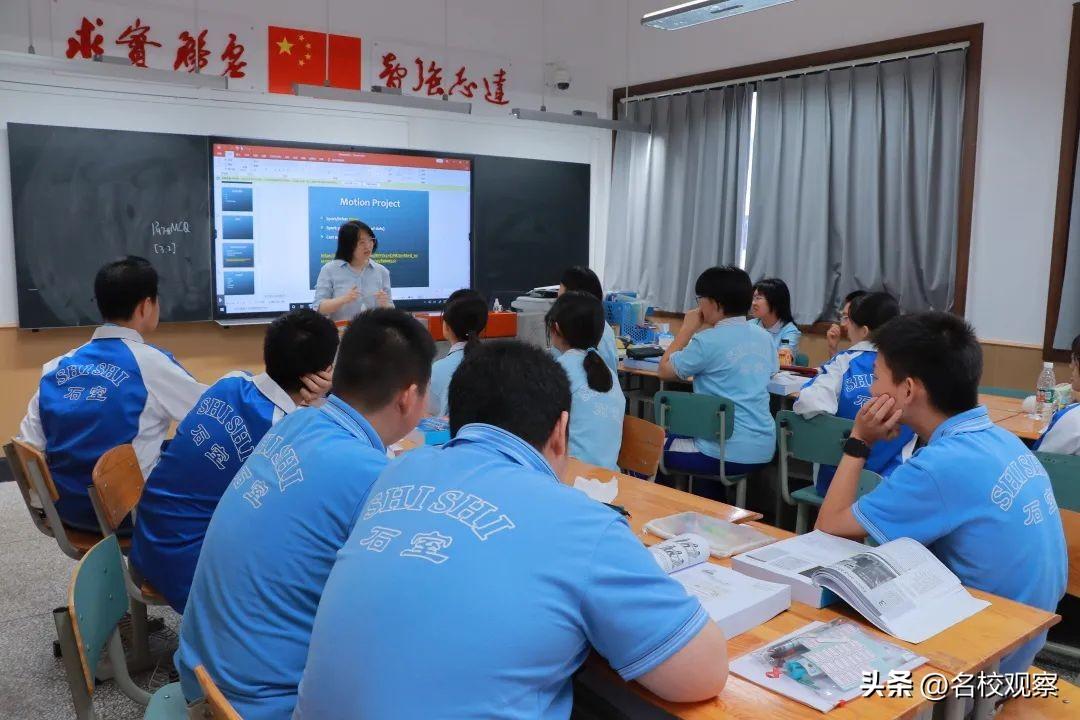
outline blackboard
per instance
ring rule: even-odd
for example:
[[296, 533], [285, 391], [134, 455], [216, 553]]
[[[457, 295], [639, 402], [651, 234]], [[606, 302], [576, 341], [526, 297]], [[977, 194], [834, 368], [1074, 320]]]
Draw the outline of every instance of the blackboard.
[[162, 321], [207, 321], [211, 315], [211, 280], [207, 137], [197, 136], [15, 124], [8, 124], [19, 319], [23, 329], [98, 324], [102, 321], [93, 298], [93, 278], [99, 266], [129, 254], [146, 257], [160, 275], [159, 295]]
[[490, 300], [498, 297], [502, 305], [508, 307], [511, 300], [537, 286], [557, 284], [564, 270], [571, 265], [589, 265], [590, 166], [586, 164], [476, 155], [473, 168], [473, 285]]

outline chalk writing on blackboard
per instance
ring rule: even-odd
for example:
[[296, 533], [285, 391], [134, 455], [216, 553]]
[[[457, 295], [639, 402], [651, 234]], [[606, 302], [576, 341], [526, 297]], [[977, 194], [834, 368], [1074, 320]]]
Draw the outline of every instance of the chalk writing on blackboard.
[[154, 253], [160, 255], [177, 255], [177, 243], [172, 242], [170, 243], [155, 243], [153, 246]]
[[170, 236], [175, 233], [180, 233], [191, 234], [190, 226], [188, 221], [176, 221], [165, 224], [153, 220], [151, 228], [152, 236]]

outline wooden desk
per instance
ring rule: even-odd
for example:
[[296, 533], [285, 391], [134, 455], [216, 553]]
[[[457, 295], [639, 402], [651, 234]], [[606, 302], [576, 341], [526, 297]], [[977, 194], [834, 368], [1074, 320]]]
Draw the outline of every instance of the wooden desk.
[[979, 394], [978, 399], [979, 404], [983, 405], [992, 410], [1010, 411], [1015, 414], [1023, 412], [1022, 403], [1022, 399], [986, 394]]
[[1041, 420], [1030, 418], [1027, 413], [1020, 413], [995, 422], [998, 426], [1016, 435], [1022, 439], [1032, 441], [1039, 438], [1044, 428]]

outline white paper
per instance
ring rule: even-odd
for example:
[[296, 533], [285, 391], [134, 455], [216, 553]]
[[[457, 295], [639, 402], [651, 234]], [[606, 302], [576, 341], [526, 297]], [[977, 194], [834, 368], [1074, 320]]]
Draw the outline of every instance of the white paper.
[[614, 476], [607, 482], [579, 476], [574, 479], [573, 487], [599, 502], [609, 503], [613, 502], [618, 493], [618, 477]]
[[665, 573], [669, 574], [707, 561], [710, 556], [709, 542], [700, 536], [693, 534], [682, 534], [652, 546], [649, 550]]

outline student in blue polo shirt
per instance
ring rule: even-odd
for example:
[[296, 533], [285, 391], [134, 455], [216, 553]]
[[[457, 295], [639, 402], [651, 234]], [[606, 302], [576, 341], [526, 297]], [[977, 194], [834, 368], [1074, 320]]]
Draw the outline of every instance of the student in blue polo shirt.
[[486, 343], [462, 363], [451, 383], [449, 407], [453, 439], [442, 448], [425, 447], [406, 454], [379, 477], [329, 578], [316, 619], [295, 718], [305, 720], [425, 720], [429, 718], [568, 718], [572, 707], [571, 677], [594, 648], [621, 675], [672, 701], [696, 701], [717, 696], [726, 681], [726, 648], [723, 634], [692, 596], [661, 570], [621, 515], [559, 481], [567, 459], [567, 428], [571, 397], [568, 379], [546, 352], [512, 340]]
[[147, 481], [139, 503], [130, 557], [134, 569], [160, 593], [178, 613], [183, 611], [206, 529], [221, 495], [271, 426], [317, 395], [306, 388], [316, 387], [320, 396], [329, 390], [331, 365], [339, 343], [335, 323], [315, 311], [303, 308], [279, 317], [267, 329], [264, 344], [265, 373], [254, 375], [241, 371], [228, 374], [210, 387], [183, 421]]
[[[1080, 403], [1074, 402], [1055, 413], [1049, 425], [1034, 445], [1033, 450], [1062, 454], [1080, 455], [1080, 412], [1075, 412]], [[1080, 391], [1080, 334], [1072, 341], [1070, 362], [1072, 391], [1074, 398]]]
[[[889, 293], [875, 292], [861, 295], [848, 304], [847, 334], [853, 344], [849, 349], [838, 354], [820, 368], [820, 372], [803, 387], [792, 409], [808, 419], [823, 413], [843, 418], [854, 419], [860, 408], [871, 399], [870, 393], [877, 350], [869, 338], [872, 332], [900, 314], [899, 303]], [[906, 425], [902, 425], [896, 437], [876, 443], [866, 463], [867, 468], [885, 477], [912, 455], [915, 443], [915, 433]], [[823, 465], [818, 467], [815, 484], [818, 494], [824, 497], [835, 472], [835, 466]]]
[[450, 345], [447, 355], [434, 363], [432, 373], [428, 398], [428, 411], [430, 415], [443, 417], [447, 414], [447, 396], [451, 378], [464, 357], [480, 344], [480, 335], [486, 327], [488, 316], [487, 302], [480, 293], [471, 289], [460, 289], [451, 294], [443, 311], [443, 332]]
[[170, 424], [186, 416], [206, 388], [185, 371], [170, 353], [146, 343], [142, 336], [156, 329], [159, 320], [158, 275], [150, 263], [143, 258], [132, 256], [102, 266], [94, 280], [95, 300], [105, 323], [94, 332], [91, 341], [44, 365], [40, 382], [20, 426], [20, 438], [44, 451], [59, 495], [56, 508], [63, 522], [73, 528], [93, 532], [101, 531], [88, 496], [92, 470], [102, 454], [121, 444], [132, 443], [144, 476], [148, 476], [157, 463]]
[[[662, 358], [659, 369], [660, 379], [669, 381], [693, 379], [693, 392], [729, 398], [735, 405], [734, 431], [725, 444], [726, 455], [722, 459], [719, 443], [712, 440], [668, 437], [665, 448], [665, 467], [690, 474], [719, 474], [721, 458], [727, 475], [750, 473], [760, 469], [772, 459], [776, 445], [775, 424], [770, 411], [767, 383], [780, 367], [769, 333], [747, 321], [746, 314], [752, 304], [752, 286], [749, 276], [739, 267], [725, 266], [711, 268], [701, 273], [696, 282], [698, 307], [686, 313], [682, 327]], [[724, 488], [703, 479], [694, 486], [695, 493], [723, 499]]]
[[[582, 266], [572, 266], [565, 271], [560, 281], [559, 295], [569, 292], [584, 292], [593, 296], [602, 303], [604, 299], [602, 286], [598, 277], [590, 268]], [[614, 332], [609, 324], [604, 320], [601, 339], [596, 346], [603, 360], [613, 372], [618, 372], [618, 359]]]
[[617, 461], [621, 446], [623, 418], [625, 414], [626, 401], [614, 371], [603, 361], [596, 347], [605, 324], [602, 303], [592, 295], [582, 292], [567, 292], [559, 297], [546, 315], [546, 322], [552, 345], [560, 351], [557, 361], [569, 377], [572, 396], [570, 419], [570, 455], [582, 461], [617, 471]]
[[[1066, 544], [1050, 480], [1039, 462], [1017, 437], [991, 423], [985, 408], [978, 405], [978, 384], [982, 370], [982, 350], [971, 327], [962, 319], [948, 313], [930, 312], [897, 317], [874, 334], [877, 351], [873, 400], [860, 409], [842, 459], [820, 510], [816, 527], [830, 534], [859, 539], [868, 535], [880, 543], [907, 536], [925, 545], [967, 586], [1053, 612], [1064, 593], [1067, 574]], [[872, 492], [855, 501], [858, 477], [874, 444], [895, 436], [903, 421], [928, 443]], [[1001, 672], [1025, 672], [1045, 640], [1045, 632], [1001, 660]]]
[[750, 310], [751, 324], [757, 325], [767, 330], [772, 340], [775, 352], [779, 353], [783, 342], [787, 341], [787, 346], [793, 356], [797, 354], [801, 333], [794, 322], [791, 306], [790, 292], [785, 282], [779, 278], [764, 278], [754, 285], [752, 303]]
[[409, 315], [397, 309], [381, 308], [359, 313], [342, 336], [333, 376], [333, 392], [322, 406], [297, 409], [268, 431], [222, 496], [208, 527], [183, 618], [175, 661], [185, 697], [192, 702], [203, 695], [193, 673], [202, 664], [244, 720], [288, 720], [292, 715], [316, 609], [335, 557], [354, 527], [372, 483], [387, 463], [386, 447], [404, 437], [424, 415], [434, 344], [428, 331]]

